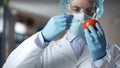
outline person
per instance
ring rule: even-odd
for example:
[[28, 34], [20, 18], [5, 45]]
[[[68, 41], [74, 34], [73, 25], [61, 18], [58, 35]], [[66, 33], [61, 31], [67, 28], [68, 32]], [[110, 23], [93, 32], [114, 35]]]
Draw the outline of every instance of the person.
[[[106, 41], [105, 34], [100, 24], [101, 23], [96, 23], [96, 27], [98, 30], [99, 31], [95, 31], [95, 29], [91, 26], [89, 26], [90, 31], [87, 30], [82, 28], [82, 25], [84, 21], [90, 19], [94, 19], [98, 20], [102, 15], [104, 10], [103, 5], [104, 0], [61, 0], [60, 3], [61, 11], [63, 12], [61, 15], [55, 16], [51, 18], [43, 29], [32, 36], [26, 40], [20, 45], [11, 53], [3, 66], [3, 68], [120, 68], [120, 49], [116, 44], [110, 43]], [[59, 39], [56, 40], [55, 38], [64, 33], [63, 37]]]

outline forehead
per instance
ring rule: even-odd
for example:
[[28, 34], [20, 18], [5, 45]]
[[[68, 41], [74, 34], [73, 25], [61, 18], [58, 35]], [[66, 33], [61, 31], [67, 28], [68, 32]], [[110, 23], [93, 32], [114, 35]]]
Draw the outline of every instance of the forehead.
[[93, 7], [94, 5], [93, 0], [72, 0], [71, 5], [81, 7], [85, 8], [89, 7]]

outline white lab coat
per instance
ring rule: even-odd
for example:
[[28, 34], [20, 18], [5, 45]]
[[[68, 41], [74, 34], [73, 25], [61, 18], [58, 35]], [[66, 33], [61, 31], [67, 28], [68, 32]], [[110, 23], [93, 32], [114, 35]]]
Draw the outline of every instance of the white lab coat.
[[76, 58], [71, 47], [70, 42], [68, 42], [64, 36], [62, 39], [56, 41], [52, 41], [45, 49], [40, 48], [39, 45], [44, 45], [44, 46], [48, 44], [44, 42], [42, 35], [38, 33], [35, 34], [26, 40], [13, 51], [8, 58], [3, 67], [4, 68], [120, 68], [120, 49], [117, 45], [108, 43], [107, 46], [107, 55], [103, 58], [94, 62], [92, 61], [90, 56], [89, 53], [87, 45], [84, 45], [83, 51], [81, 57], [80, 55], [80, 59], [78, 61]]

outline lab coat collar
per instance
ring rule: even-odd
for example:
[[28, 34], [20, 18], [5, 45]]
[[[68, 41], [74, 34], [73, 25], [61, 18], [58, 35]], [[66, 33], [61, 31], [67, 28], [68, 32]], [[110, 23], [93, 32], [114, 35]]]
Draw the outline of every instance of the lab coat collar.
[[61, 38], [63, 39], [57, 40], [56, 44], [58, 47], [58, 49], [57, 50], [64, 55], [68, 57], [66, 58], [70, 58], [68, 59], [75, 63], [77, 63], [77, 61], [76, 56], [75, 56], [69, 41], [65, 39], [67, 38], [65, 37]]
[[89, 59], [90, 61], [91, 59], [88, 47], [86, 43], [85, 44], [83, 48], [83, 51], [81, 57], [79, 59], [78, 64], [77, 62], [78, 65], [85, 61]]
[[[76, 63], [78, 62], [77, 58], [76, 57], [70, 44], [71, 41], [75, 39], [73, 38], [76, 38], [76, 36], [69, 31], [67, 31], [67, 33], [63, 36], [64, 37], [59, 40], [57, 40], [57, 45], [59, 46], [59, 50], [58, 48], [59, 52], [60, 52], [67, 56], [69, 57], [67, 58], [71, 58], [69, 59]], [[83, 50], [82, 57], [83, 59], [82, 60], [86, 57], [87, 57], [86, 47], [84, 48], [83, 46]], [[86, 41], [82, 42], [85, 43], [85, 42]], [[85, 39], [84, 38], [84, 40], [85, 40]], [[64, 41], [64, 42], [63, 43], [63, 41]], [[84, 45], [85, 45], [85, 44], [84, 43]], [[84, 54], [83, 55], [83, 53], [84, 53]], [[81, 58], [80, 57], [80, 59], [81, 59]]]
[[75, 67], [76, 68], [77, 67], [78, 68], [83, 62], [87, 62], [85, 63], [89, 66], [87, 67], [93, 67], [90, 65], [92, 65], [91, 61], [92, 62], [91, 58], [92, 59], [90, 56], [89, 50], [88, 47], [86, 40], [83, 44], [84, 45], [82, 51], [82, 53]]
[[[90, 67], [91, 63], [90, 65], [91, 61], [89, 53], [88, 48], [86, 44], [84, 45], [81, 57], [80, 57], [78, 61], [73, 51], [69, 41], [64, 37], [58, 42], [60, 45], [59, 44], [60, 48], [58, 49], [60, 53], [61, 53], [68, 58], [70, 59], [68, 60], [72, 60], [70, 61], [74, 62], [75, 66], [74, 68], [79, 68], [80, 64], [83, 64], [81, 63], [85, 62], [89, 63], [90, 68], [91, 66]], [[65, 42], [60, 44], [59, 42], [63, 42], [63, 41]]]
[[69, 29], [65, 35], [65, 38], [70, 42], [76, 37]]
[[70, 42], [71, 42], [76, 38], [82, 39], [82, 40], [86, 41], [85, 38], [86, 37], [79, 37], [74, 35], [76, 34], [74, 34], [69, 30], [67, 30], [67, 32], [64, 37]]

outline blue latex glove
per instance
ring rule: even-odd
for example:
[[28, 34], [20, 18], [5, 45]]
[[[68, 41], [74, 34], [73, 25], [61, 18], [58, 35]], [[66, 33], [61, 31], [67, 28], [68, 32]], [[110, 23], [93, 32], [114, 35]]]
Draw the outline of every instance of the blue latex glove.
[[89, 50], [91, 56], [94, 61], [97, 60], [101, 59], [102, 58], [106, 55], [106, 44], [107, 46], [105, 35], [103, 30], [99, 23], [96, 23], [96, 26], [98, 30], [98, 32], [96, 31], [95, 30], [92, 26], [89, 26], [90, 32], [87, 30], [86, 29], [84, 30], [86, 39], [87, 41], [88, 46]]
[[61, 15], [55, 16], [50, 19], [47, 24], [42, 30], [43, 31], [41, 31], [45, 41], [50, 41], [57, 37], [58, 35], [70, 27], [70, 23], [73, 21], [71, 21], [73, 17], [73, 15], [67, 14], [63, 14]]

